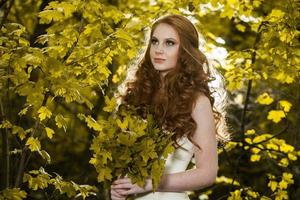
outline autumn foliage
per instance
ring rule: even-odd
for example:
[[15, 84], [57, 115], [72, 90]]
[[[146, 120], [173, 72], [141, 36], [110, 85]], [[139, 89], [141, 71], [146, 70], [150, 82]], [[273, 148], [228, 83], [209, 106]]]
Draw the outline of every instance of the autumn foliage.
[[118, 85], [125, 79], [126, 73], [143, 51], [150, 26], [156, 18], [168, 13], [182, 14], [192, 20], [201, 34], [201, 48], [214, 65], [224, 77], [228, 94], [227, 119], [232, 140], [219, 148], [219, 173], [216, 182], [212, 187], [190, 193], [191, 199], [227, 199], [231, 200], [246, 199], [297, 199], [300, 195], [299, 162], [300, 150], [300, 87], [299, 74], [300, 70], [299, 27], [299, 2], [295, 0], [268, 1], [264, 0], [147, 0], [143, 1], [127, 0], [46, 0], [0, 0], [0, 106], [1, 160], [0, 164], [1, 176], [0, 200], [9, 199], [109, 199], [107, 189], [97, 178], [101, 172], [97, 172], [93, 165], [92, 140], [101, 133], [101, 122], [109, 120], [105, 100], [116, 92]]

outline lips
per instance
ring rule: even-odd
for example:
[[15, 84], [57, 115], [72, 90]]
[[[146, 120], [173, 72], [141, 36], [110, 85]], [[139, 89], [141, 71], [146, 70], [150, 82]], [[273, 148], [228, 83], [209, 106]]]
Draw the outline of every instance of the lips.
[[161, 63], [165, 61], [165, 59], [159, 58], [154, 58], [154, 62], [159, 63]]

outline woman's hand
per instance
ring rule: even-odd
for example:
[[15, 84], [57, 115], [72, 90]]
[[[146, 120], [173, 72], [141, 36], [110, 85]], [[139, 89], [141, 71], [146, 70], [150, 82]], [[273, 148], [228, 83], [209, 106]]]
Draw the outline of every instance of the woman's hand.
[[114, 189], [112, 186], [110, 191], [111, 199], [112, 200], [126, 200], [126, 196], [125, 195], [121, 195], [121, 193], [125, 191], [124, 189]]
[[131, 195], [148, 192], [152, 191], [152, 181], [153, 180], [149, 179], [146, 180], [144, 188], [141, 187], [136, 184], [132, 184], [131, 179], [126, 177], [127, 178], [118, 179], [115, 181], [113, 183], [111, 187], [111, 191], [116, 192], [116, 194], [125, 197], [129, 195]]

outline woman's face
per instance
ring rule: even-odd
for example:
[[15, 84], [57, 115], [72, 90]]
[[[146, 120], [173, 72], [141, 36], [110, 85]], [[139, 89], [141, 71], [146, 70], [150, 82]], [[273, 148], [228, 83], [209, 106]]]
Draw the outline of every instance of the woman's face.
[[151, 61], [155, 69], [159, 71], [161, 74], [163, 76], [176, 66], [177, 62], [178, 55], [180, 42], [178, 34], [176, 30], [171, 26], [165, 23], [160, 23], [156, 28], [154, 31], [151, 39], [150, 54]]

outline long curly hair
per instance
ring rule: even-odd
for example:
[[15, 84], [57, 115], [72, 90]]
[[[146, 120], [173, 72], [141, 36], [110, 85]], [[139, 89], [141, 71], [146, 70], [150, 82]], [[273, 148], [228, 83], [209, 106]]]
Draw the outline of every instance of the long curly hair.
[[[122, 96], [122, 102], [126, 105], [132, 105], [136, 107], [140, 115], [145, 117], [149, 113], [153, 114], [157, 120], [160, 127], [175, 133], [173, 139], [177, 148], [179, 139], [185, 136], [195, 145], [200, 148], [193, 140], [192, 138], [197, 126], [191, 115], [193, 109], [196, 101], [199, 95], [205, 95], [210, 101], [213, 111], [217, 128], [222, 123], [223, 130], [217, 129], [216, 133], [218, 141], [225, 141], [224, 121], [222, 114], [214, 108], [214, 99], [209, 87], [209, 82], [214, 78], [210, 76], [209, 70], [204, 70], [208, 65], [207, 57], [199, 50], [199, 38], [197, 30], [193, 24], [186, 18], [180, 15], [173, 14], [165, 16], [155, 21], [151, 28], [150, 37], [146, 51], [144, 56], [138, 64], [138, 68], [135, 75], [135, 80], [126, 84], [127, 89], [126, 94]], [[172, 26], [177, 32], [180, 40], [179, 55], [175, 68], [168, 72], [162, 79], [158, 71], [154, 67], [150, 58], [150, 53], [151, 39], [154, 31], [160, 23], [165, 23]], [[164, 82], [164, 89], [161, 88]]]

